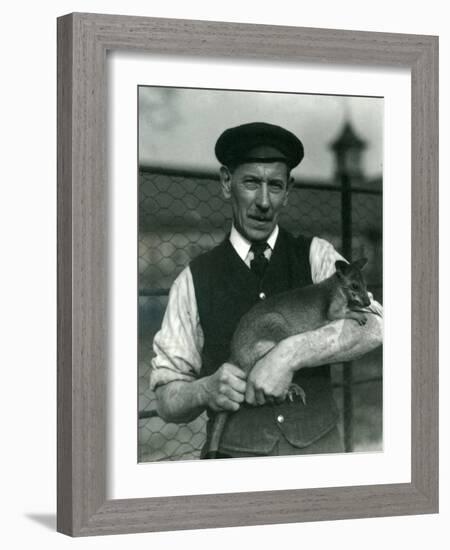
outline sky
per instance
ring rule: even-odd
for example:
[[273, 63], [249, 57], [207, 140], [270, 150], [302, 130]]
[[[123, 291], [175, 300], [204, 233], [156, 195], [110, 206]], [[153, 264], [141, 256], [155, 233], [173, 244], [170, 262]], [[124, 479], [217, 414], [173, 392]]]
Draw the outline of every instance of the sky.
[[316, 179], [330, 179], [334, 171], [334, 157], [328, 146], [339, 134], [345, 121], [350, 121], [357, 135], [368, 143], [363, 156], [364, 173], [370, 177], [381, 175], [383, 150], [383, 98], [236, 91], [153, 87], [139, 87], [139, 154], [140, 164], [174, 168], [218, 171], [219, 165], [214, 155], [214, 145], [221, 132], [230, 127], [249, 122], [262, 121], [280, 125], [295, 133], [302, 140], [305, 150], [305, 158], [293, 172], [293, 176]]

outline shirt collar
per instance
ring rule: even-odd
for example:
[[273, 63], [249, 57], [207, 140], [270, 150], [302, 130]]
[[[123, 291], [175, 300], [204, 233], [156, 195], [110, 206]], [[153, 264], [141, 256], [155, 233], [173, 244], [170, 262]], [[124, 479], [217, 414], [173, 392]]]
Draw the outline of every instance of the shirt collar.
[[[251, 246], [251, 242], [249, 241], [240, 234], [233, 224], [231, 230], [229, 239], [233, 247], [236, 251], [240, 258], [244, 261], [248, 255]], [[273, 251], [278, 235], [279, 229], [277, 224], [271, 234], [267, 240], [267, 243], [270, 247]]]

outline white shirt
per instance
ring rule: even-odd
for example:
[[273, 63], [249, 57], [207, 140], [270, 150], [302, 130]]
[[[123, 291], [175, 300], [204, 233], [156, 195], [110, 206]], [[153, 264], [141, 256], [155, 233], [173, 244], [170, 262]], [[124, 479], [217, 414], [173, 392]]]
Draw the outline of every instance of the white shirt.
[[[253, 251], [250, 250], [251, 246], [251, 242], [249, 241], [240, 234], [233, 225], [230, 234], [229, 240], [238, 255], [250, 269], [250, 264], [254, 257]], [[265, 257], [270, 260], [279, 232], [279, 228], [277, 224], [276, 226], [267, 240], [268, 248], [264, 252]]]
[[[153, 344], [155, 355], [153, 359], [150, 380], [151, 389], [175, 380], [186, 381], [192, 381], [198, 377], [202, 364], [201, 355], [204, 343], [204, 336], [200, 323], [191, 271], [188, 265], [179, 275], [174, 282], [171, 288], [167, 307], [160, 331], [155, 336]], [[335, 271], [335, 261], [344, 259], [330, 243], [323, 239], [313, 237], [309, 253], [309, 260], [313, 284], [317, 283], [331, 276]], [[250, 250], [251, 244], [233, 227], [230, 234], [230, 242], [242, 260], [249, 266], [254, 254]], [[268, 240], [269, 247], [264, 254], [269, 258], [275, 245], [279, 230], [277, 225]]]

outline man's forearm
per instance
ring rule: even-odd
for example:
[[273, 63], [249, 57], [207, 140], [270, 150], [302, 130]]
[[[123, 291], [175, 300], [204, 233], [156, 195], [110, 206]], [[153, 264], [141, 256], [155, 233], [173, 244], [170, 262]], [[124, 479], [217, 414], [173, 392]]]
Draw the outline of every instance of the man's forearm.
[[367, 324], [361, 327], [353, 320], [344, 320], [336, 321], [316, 330], [288, 337], [276, 346], [277, 359], [294, 371], [302, 368], [319, 366], [324, 364], [344, 362], [356, 359], [381, 345], [382, 341], [382, 319], [374, 314], [367, 314]]
[[204, 378], [190, 382], [180, 381], [173, 381], [167, 384], [157, 387], [155, 391], [157, 399], [157, 408], [159, 416], [167, 422], [188, 422], [193, 420], [201, 414], [206, 407], [206, 399], [204, 385]]
[[189, 422], [198, 416], [207, 408], [212, 411], [237, 411], [244, 400], [246, 387], [245, 374], [239, 367], [225, 362], [212, 374], [196, 380], [188, 381], [175, 380], [156, 388], [157, 407], [160, 417], [169, 422]]

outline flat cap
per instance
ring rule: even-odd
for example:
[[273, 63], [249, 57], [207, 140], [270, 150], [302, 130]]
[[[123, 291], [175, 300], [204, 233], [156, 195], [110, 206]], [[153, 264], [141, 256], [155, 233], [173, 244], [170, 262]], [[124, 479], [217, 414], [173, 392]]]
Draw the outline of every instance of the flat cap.
[[300, 163], [304, 155], [303, 143], [291, 132], [279, 126], [262, 122], [253, 122], [230, 128], [224, 131], [217, 140], [215, 148], [215, 154], [220, 163], [227, 166], [234, 166], [247, 162], [270, 162], [283, 161], [292, 169]]

